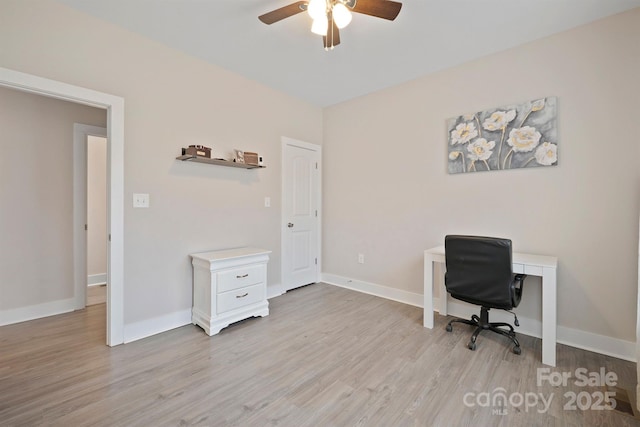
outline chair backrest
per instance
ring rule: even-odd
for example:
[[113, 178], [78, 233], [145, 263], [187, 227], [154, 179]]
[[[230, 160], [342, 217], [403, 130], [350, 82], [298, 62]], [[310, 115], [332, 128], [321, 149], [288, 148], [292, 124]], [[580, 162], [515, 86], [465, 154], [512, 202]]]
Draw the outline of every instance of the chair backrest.
[[449, 235], [445, 237], [445, 251], [446, 263], [445, 286], [452, 297], [474, 304], [484, 306], [488, 308], [499, 308], [509, 310], [513, 308], [512, 242], [508, 239], [488, 237]]

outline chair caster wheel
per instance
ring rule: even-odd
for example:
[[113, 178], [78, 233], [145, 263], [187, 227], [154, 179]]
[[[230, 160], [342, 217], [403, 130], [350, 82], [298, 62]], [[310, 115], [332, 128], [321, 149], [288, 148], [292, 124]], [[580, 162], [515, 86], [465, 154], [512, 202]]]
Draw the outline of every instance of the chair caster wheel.
[[452, 332], [452, 326], [449, 324], [447, 324], [446, 327], [446, 331], [448, 332]]
[[517, 355], [520, 355], [521, 353], [521, 347], [517, 346], [516, 345], [513, 349], [513, 353]]
[[476, 349], [476, 343], [471, 341], [468, 344], [468, 348], [473, 351], [477, 350]]

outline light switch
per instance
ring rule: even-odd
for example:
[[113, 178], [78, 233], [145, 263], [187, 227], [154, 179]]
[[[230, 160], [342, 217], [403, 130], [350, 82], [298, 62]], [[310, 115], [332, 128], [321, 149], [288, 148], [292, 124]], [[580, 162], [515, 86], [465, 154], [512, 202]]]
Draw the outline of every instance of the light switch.
[[149, 206], [149, 194], [138, 193], [134, 193], [133, 196], [133, 207], [136, 208], [148, 208]]
[[270, 197], [265, 197], [264, 202], [264, 206], [266, 207], [270, 207], [271, 205], [271, 201]]

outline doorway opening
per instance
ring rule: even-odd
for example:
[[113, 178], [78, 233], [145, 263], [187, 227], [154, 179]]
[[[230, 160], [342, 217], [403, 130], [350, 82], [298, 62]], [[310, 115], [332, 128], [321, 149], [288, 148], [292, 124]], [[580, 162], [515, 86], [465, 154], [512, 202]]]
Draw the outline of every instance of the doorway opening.
[[86, 305], [92, 305], [106, 303], [107, 262], [106, 191], [106, 157], [107, 141], [105, 128], [105, 136], [88, 135], [87, 140], [87, 287]]
[[[0, 67], [0, 86], [100, 108], [107, 110], [107, 132], [108, 138], [107, 151], [108, 189], [107, 202], [108, 206], [107, 225], [109, 234], [107, 273], [109, 282], [107, 300], [107, 325], [106, 337], [107, 345], [112, 346], [124, 343], [123, 283], [124, 199], [124, 99], [116, 96]], [[74, 258], [76, 253], [74, 248]]]
[[107, 272], [108, 250], [107, 207], [107, 150], [108, 144], [107, 129], [99, 127], [76, 123], [74, 127], [74, 243], [74, 286], [76, 298], [76, 309], [82, 309], [86, 306], [106, 302], [109, 281]]

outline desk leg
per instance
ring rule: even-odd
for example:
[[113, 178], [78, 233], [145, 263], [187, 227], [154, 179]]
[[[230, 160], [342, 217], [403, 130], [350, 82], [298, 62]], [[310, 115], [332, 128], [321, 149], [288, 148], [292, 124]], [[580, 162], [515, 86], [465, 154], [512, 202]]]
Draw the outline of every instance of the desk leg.
[[556, 340], [557, 318], [557, 295], [556, 272], [556, 268], [543, 268], [542, 285], [542, 363], [551, 366], [556, 366]]
[[439, 282], [438, 284], [439, 292], [439, 311], [438, 309], [439, 314], [443, 316], [447, 316], [448, 312], [447, 307], [447, 299], [448, 295], [444, 281], [445, 269], [445, 264], [441, 263], [438, 263], [438, 268], [437, 266]]
[[433, 296], [433, 260], [429, 256], [425, 255], [424, 260], [424, 283], [423, 320], [423, 326], [432, 329], [434, 325]]

